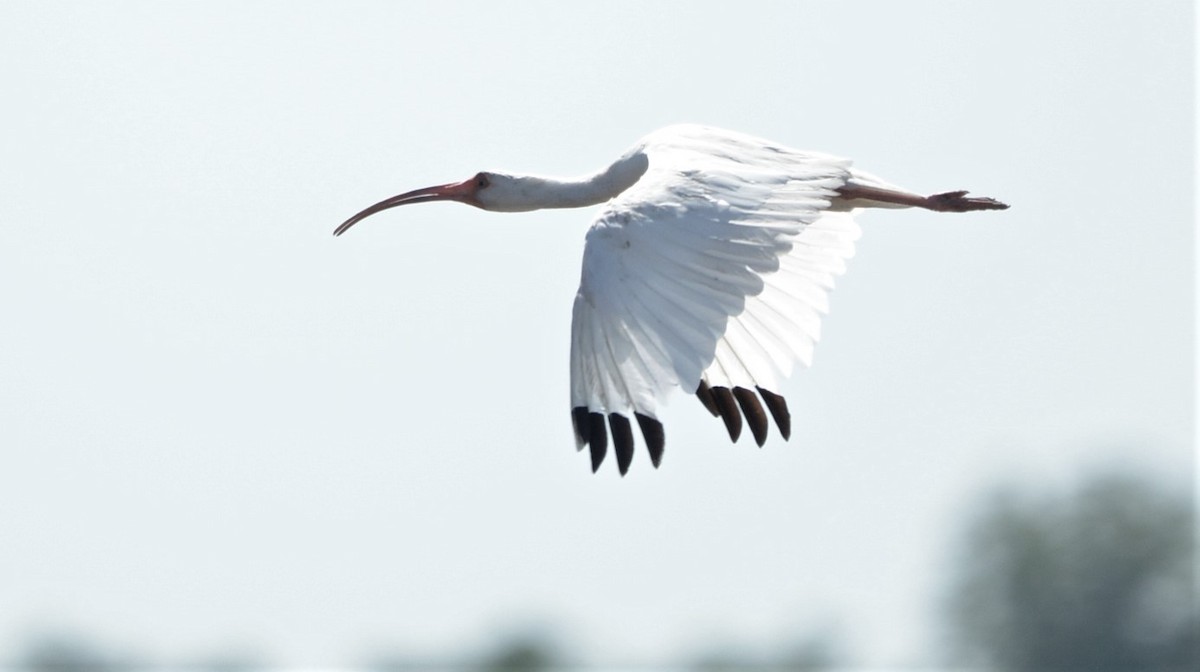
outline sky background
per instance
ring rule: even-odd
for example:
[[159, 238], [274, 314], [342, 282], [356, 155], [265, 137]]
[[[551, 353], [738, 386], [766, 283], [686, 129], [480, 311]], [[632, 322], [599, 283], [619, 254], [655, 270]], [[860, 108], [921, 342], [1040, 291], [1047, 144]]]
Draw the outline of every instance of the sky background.
[[[832, 630], [852, 665], [935, 664], [938, 602], [963, 514], [997, 482], [1069, 483], [1107, 464], [1185, 484], [1194, 476], [1194, 12], [1189, 2], [1002, 2], [550, 3], [4, 2], [0, 10], [0, 430], [0, 661], [43, 629], [68, 628], [168, 661], [239, 648], [288, 665], [350, 665], [383, 650], [432, 655], [546, 623], [588, 661], [663, 663], [719, 642], [758, 648]], [[684, 120], [722, 126], [853, 159], [858, 167], [921, 193], [965, 188], [1012, 204], [1005, 213], [870, 212], [858, 218], [866, 233], [835, 293], [813, 367], [788, 381], [793, 438], [730, 445], [720, 422], [682, 395], [663, 414], [669, 441], [663, 467], [653, 471], [642, 448], [624, 480], [610, 459], [596, 476], [573, 446], [568, 411], [568, 334], [584, 234], [595, 209], [500, 215], [452, 204], [417, 206], [376, 217], [335, 240], [332, 228], [362, 207], [403, 190], [463, 179], [481, 168], [574, 176], [606, 165], [652, 129]]]

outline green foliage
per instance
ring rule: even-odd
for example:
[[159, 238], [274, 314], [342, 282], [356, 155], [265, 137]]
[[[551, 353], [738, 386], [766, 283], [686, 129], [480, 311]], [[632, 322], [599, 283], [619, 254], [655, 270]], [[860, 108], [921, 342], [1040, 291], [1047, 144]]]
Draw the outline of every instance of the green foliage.
[[32, 672], [116, 672], [129, 667], [111, 652], [103, 650], [91, 641], [70, 631], [63, 630], [51, 632], [39, 633], [32, 637], [19, 655], [17, 667]]
[[501, 642], [482, 662], [478, 668], [484, 672], [543, 672], [559, 668], [561, 664], [557, 646], [547, 637], [536, 633], [523, 633]]
[[1194, 512], [1189, 498], [1162, 491], [1147, 481], [1111, 473], [1093, 479], [1067, 495], [1034, 497], [1010, 491], [999, 493], [984, 506], [969, 527], [947, 611], [953, 644], [962, 661], [1006, 670], [1200, 670], [1195, 593]]

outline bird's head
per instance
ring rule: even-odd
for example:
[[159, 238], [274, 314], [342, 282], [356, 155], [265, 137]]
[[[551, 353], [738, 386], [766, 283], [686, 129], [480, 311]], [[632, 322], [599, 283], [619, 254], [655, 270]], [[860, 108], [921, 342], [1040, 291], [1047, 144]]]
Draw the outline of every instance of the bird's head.
[[536, 178], [483, 171], [462, 182], [439, 185], [406, 192], [384, 200], [369, 207], [352, 216], [336, 228], [333, 235], [338, 236], [363, 219], [379, 212], [402, 205], [435, 201], [457, 201], [486, 210], [506, 212], [516, 212], [534, 210], [540, 207], [535, 191], [538, 183], [544, 181]]

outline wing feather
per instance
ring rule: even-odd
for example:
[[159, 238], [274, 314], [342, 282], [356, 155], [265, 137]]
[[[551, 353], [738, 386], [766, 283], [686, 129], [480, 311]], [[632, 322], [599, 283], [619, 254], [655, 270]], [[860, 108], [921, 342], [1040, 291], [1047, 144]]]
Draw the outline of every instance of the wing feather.
[[623, 474], [628, 465], [629, 417], [637, 417], [656, 467], [662, 454], [663, 435], [656, 408], [680, 385], [688, 392], [710, 390], [733, 438], [741, 430], [737, 403], [754, 416], [752, 427], [757, 442], [765, 440], [765, 415], [752, 390], [758, 389], [785, 437], [790, 431], [790, 419], [779, 386], [797, 361], [806, 366], [820, 334], [820, 317], [828, 311], [828, 293], [853, 251], [859, 232], [849, 213], [828, 210], [837, 190], [852, 178], [848, 160], [795, 150], [745, 135], [696, 126], [676, 126], [652, 134], [632, 151], [646, 154], [649, 166], [639, 181], [606, 205], [588, 232], [572, 325], [571, 402], [580, 446], [597, 436], [593, 413], [608, 418], [614, 432], [619, 431], [619, 467]]

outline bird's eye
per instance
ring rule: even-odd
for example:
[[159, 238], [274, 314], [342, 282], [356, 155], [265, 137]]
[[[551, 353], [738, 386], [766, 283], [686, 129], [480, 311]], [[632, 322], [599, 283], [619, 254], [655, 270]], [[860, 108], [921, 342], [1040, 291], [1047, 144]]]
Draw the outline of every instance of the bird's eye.
[[490, 183], [488, 178], [485, 173], [479, 173], [475, 178], [475, 183], [478, 188], [484, 188], [488, 187]]

